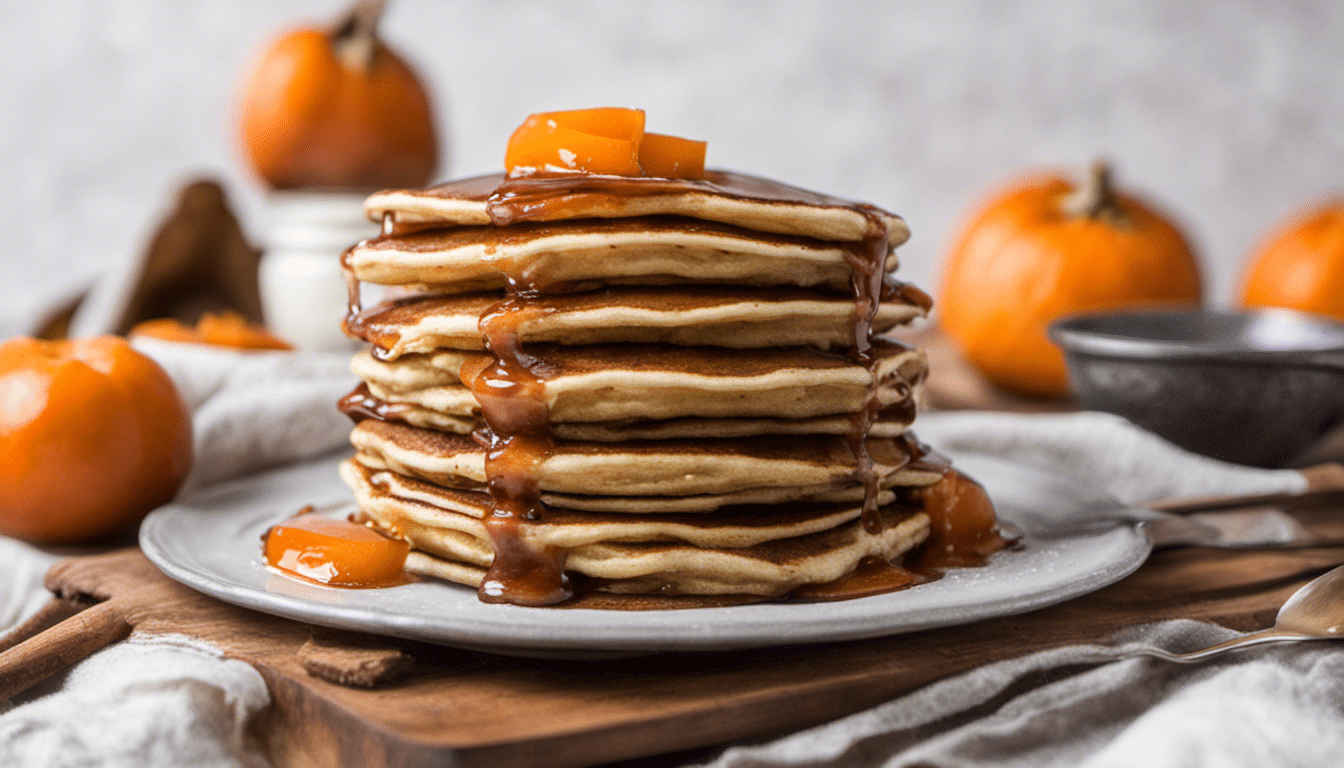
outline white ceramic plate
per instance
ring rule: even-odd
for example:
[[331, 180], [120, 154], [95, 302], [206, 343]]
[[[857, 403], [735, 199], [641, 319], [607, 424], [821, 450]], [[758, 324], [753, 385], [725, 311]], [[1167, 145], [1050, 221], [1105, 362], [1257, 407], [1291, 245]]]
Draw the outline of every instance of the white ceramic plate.
[[[355, 590], [330, 588], [298, 581], [268, 570], [261, 559], [261, 537], [266, 529], [306, 505], [347, 504], [351, 495], [337, 477], [337, 457], [249, 477], [213, 488], [157, 510], [142, 525], [140, 539], [144, 553], [170, 577], [224, 601], [310, 623], [506, 654], [555, 656], [666, 651], [712, 651], [751, 647], [851, 640], [967, 623], [1032, 610], [1088, 593], [1120, 579], [1137, 568], [1151, 551], [1147, 536], [1134, 525], [1047, 542], [1028, 537], [1022, 549], [997, 553], [985, 567], [950, 570], [943, 579], [903, 591], [844, 601], [796, 604], [760, 604], [715, 608], [656, 611], [615, 611], [532, 608], [480, 603], [473, 590], [449, 583], [429, 580], [385, 589]], [[955, 456], [958, 466], [985, 484], [1001, 517], [1011, 522], [1022, 511], [1058, 515], [1117, 506], [1118, 502], [1078, 483], [987, 457]]]

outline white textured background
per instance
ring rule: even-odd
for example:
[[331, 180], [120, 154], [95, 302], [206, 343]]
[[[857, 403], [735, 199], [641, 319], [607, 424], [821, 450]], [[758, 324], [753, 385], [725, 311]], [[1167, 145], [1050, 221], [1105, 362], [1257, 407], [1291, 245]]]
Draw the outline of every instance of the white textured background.
[[[508, 132], [530, 111], [602, 105], [643, 106], [651, 129], [709, 140], [709, 161], [880, 204], [907, 216], [916, 235], [903, 252], [907, 278], [932, 286], [942, 249], [967, 208], [1016, 170], [1041, 165], [1080, 166], [1099, 153], [1116, 161], [1121, 180], [1161, 201], [1186, 224], [1203, 257], [1214, 301], [1226, 302], [1250, 247], [1287, 214], [1344, 186], [1344, 3], [1140, 0], [1093, 2], [838, 2], [808, 1], [564, 2], [460, 0], [393, 0], [384, 33], [419, 67], [438, 98], [451, 175], [497, 169]], [[179, 180], [196, 172], [223, 176], [255, 239], [264, 227], [260, 188], [242, 166], [235, 143], [235, 95], [246, 68], [276, 31], [305, 19], [331, 19], [343, 0], [55, 0], [49, 3], [0, 0], [0, 292], [10, 312], [96, 274], [137, 250]]]

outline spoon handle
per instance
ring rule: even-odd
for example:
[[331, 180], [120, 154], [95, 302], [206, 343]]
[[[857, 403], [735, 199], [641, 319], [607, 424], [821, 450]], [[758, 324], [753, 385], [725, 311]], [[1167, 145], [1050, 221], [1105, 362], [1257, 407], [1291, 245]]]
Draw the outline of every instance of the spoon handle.
[[1190, 653], [1172, 653], [1156, 648], [1145, 648], [1140, 652], [1153, 657], [1178, 663], [1198, 663], [1223, 653], [1256, 645], [1302, 640], [1317, 639], [1310, 636], [1295, 632], [1272, 628], [1236, 638]]
[[1325, 496], [1344, 491], [1344, 464], [1334, 463], [1322, 463], [1297, 470], [1307, 482], [1305, 491], [1250, 495], [1171, 499], [1150, 503], [1149, 508], [1181, 515], [1199, 512], [1224, 510], [1310, 500], [1317, 496]]
[[1344, 464], [1336, 463], [1324, 463], [1303, 468], [1299, 470], [1308, 483], [1307, 493], [1323, 493], [1344, 490]]

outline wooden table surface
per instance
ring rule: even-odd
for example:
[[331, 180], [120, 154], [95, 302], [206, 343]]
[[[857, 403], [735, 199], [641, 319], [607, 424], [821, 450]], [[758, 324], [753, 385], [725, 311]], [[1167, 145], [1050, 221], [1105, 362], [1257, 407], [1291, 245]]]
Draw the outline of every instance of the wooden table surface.
[[[986, 663], [1065, 645], [1102, 642], [1118, 628], [1170, 618], [1206, 619], [1242, 631], [1268, 626], [1282, 601], [1305, 581], [1344, 560], [1344, 549], [1325, 548], [1294, 551], [1237, 551], [1182, 549], [1158, 552], [1133, 575], [1098, 592], [1036, 612], [963, 626], [866, 641], [709, 654], [667, 654], [606, 661], [528, 660], [364, 637], [317, 628], [221, 603], [165, 578], [135, 549], [64, 561], [53, 568], [48, 585], [73, 604], [95, 605], [68, 622], [7, 651], [61, 667], [100, 647], [130, 631], [183, 633], [216, 644], [228, 655], [255, 664], [269, 686], [274, 701], [256, 731], [277, 766], [575, 766], [596, 764], [790, 732], [866, 708], [934, 681]], [[315, 660], [357, 677], [392, 658], [411, 662], [405, 675], [375, 689], [354, 688], [312, 675]], [[1344, 496], [1334, 494], [1294, 512], [1311, 530], [1344, 538]]]

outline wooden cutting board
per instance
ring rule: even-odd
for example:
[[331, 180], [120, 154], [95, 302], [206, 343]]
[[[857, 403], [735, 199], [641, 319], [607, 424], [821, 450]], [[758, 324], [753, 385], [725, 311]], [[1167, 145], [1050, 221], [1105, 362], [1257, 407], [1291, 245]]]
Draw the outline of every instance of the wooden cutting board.
[[[269, 686], [274, 702], [255, 730], [277, 766], [372, 768], [378, 766], [583, 766], [785, 733], [857, 711], [975, 666], [1065, 644], [1102, 642], [1117, 628], [1169, 618], [1207, 619], [1243, 631], [1270, 625], [1281, 602], [1303, 582], [1344, 560], [1344, 550], [1325, 548], [1286, 552], [1236, 552], [1192, 549], [1156, 553], [1136, 574], [1097, 593], [1033, 613], [965, 626], [860, 642], [710, 654], [661, 655], [602, 662], [516, 659], [359, 636], [320, 629], [226, 605], [168, 580], [135, 549], [64, 561], [52, 568], [48, 586], [67, 599], [22, 632], [28, 635], [71, 613], [73, 605], [97, 604], [67, 622], [8, 651], [32, 660], [0, 680], [0, 691], [41, 677], [130, 631], [181, 633], [200, 638], [257, 667]], [[1315, 531], [1344, 538], [1344, 498], [1337, 495], [1294, 513]], [[308, 668], [336, 676], [387, 673], [409, 658], [415, 660], [404, 677], [375, 690], [352, 688], [312, 676]]]

